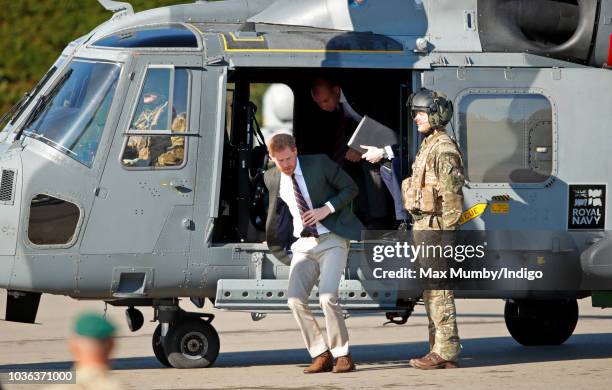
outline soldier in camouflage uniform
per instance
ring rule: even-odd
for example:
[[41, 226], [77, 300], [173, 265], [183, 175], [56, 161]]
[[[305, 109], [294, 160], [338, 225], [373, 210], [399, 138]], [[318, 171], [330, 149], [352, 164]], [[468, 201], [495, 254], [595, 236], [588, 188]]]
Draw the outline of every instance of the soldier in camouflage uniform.
[[[166, 152], [160, 155], [157, 159], [156, 166], [177, 166], [182, 164], [184, 160], [185, 150], [185, 136], [171, 136], [170, 141], [171, 145], [168, 147]], [[171, 132], [185, 132], [187, 124], [186, 113], [181, 113], [173, 119], [171, 127]]]
[[[451, 102], [441, 93], [423, 89], [411, 96], [410, 105], [411, 113], [418, 127], [418, 131], [426, 136], [422, 143], [412, 167], [412, 176], [402, 182], [402, 192], [405, 208], [411, 213], [414, 223], [413, 228], [415, 245], [423, 241], [427, 244], [439, 237], [448, 234], [443, 232], [457, 230], [462, 212], [462, 187], [464, 183], [462, 157], [457, 145], [446, 132], [444, 126], [450, 121], [453, 111]], [[440, 288], [423, 290], [423, 299], [429, 321], [429, 330], [430, 352], [421, 359], [410, 359], [410, 365], [418, 369], [457, 368], [456, 362], [461, 349], [456, 322], [456, 314], [453, 291], [448, 289], [448, 280]]]
[[[138, 152], [138, 159], [146, 161], [155, 161], [166, 149], [169, 143], [167, 137], [151, 136], [131, 136], [128, 140], [128, 147], [135, 148]], [[152, 109], [144, 109], [138, 118], [132, 126], [135, 129], [144, 131], [157, 129], [160, 122], [160, 117], [167, 111], [168, 103], [167, 101], [162, 104]], [[162, 125], [162, 130], [166, 130], [165, 129]]]

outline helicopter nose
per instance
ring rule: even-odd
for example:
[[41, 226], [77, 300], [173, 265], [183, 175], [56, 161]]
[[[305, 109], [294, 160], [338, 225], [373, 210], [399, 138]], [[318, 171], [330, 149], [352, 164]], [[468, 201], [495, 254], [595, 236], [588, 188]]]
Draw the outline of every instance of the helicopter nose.
[[14, 256], [16, 249], [17, 235], [20, 212], [20, 200], [21, 188], [20, 184], [21, 180], [20, 171], [21, 171], [20, 160], [17, 151], [11, 150], [0, 153], [0, 256]]
[[3, 140], [3, 135], [5, 138], [5, 136], [4, 132], [1, 136], [0, 134], [0, 160], [2, 160], [2, 155], [8, 150], [11, 145], [9, 142], [5, 142], [5, 140]]
[[21, 184], [21, 165], [19, 156], [17, 151], [13, 150], [5, 150], [0, 152], [0, 288], [8, 286], [16, 250], [20, 214]]

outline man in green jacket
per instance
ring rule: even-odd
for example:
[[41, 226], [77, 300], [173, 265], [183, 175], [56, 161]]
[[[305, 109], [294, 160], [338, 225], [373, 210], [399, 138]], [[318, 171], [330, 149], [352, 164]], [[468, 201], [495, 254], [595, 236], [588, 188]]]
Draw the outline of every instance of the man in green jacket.
[[[313, 362], [304, 372], [315, 373], [332, 371], [336, 373], [355, 371], [355, 366], [350, 356], [348, 334], [341, 307], [337, 300], [340, 279], [346, 267], [350, 239], [357, 240], [361, 238], [362, 225], [347, 206], [358, 193], [357, 185], [338, 165], [325, 155], [298, 156], [293, 136], [286, 134], [278, 134], [270, 139], [268, 147], [271, 158], [277, 167], [267, 171], [264, 177], [265, 183], [269, 191], [269, 208], [266, 229], [267, 242], [273, 254], [282, 261], [291, 263], [290, 267], [288, 291], [288, 304], [297, 322]], [[325, 316], [327, 335], [327, 342], [308, 305], [308, 298], [318, 278], [319, 302]], [[290, 261], [286, 251], [288, 244], [283, 238], [296, 238], [290, 248], [293, 255]], [[333, 357], [337, 360], [334, 366]]]

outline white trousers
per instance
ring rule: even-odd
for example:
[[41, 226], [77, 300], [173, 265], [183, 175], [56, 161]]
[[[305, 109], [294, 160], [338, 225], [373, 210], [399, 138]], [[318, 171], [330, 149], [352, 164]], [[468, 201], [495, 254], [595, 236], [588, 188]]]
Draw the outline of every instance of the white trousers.
[[[348, 333], [340, 304], [338, 302], [338, 293], [339, 283], [346, 266], [349, 245], [349, 241], [335, 234], [330, 232], [317, 239], [312, 237], [298, 239], [292, 246], [293, 255], [290, 268], [288, 290], [288, 304], [298, 324], [308, 351], [313, 358], [330, 349], [333, 357], [346, 356], [349, 352], [349, 346]], [[319, 277], [319, 303], [325, 317], [327, 340], [323, 337], [322, 332], [308, 305], [308, 298], [316, 282]]]

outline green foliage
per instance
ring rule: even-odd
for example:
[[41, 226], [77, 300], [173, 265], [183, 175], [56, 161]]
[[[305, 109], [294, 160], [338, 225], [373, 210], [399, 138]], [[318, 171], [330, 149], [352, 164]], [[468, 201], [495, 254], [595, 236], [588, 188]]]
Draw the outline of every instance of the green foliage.
[[[112, 14], [104, 9], [96, 0], [0, 0], [0, 115], [5, 112], [44, 75], [46, 71], [54, 62], [67, 44], [90, 31], [97, 26], [110, 18]], [[133, 6], [136, 12], [157, 7], [192, 2], [188, 0], [128, 0]]]

